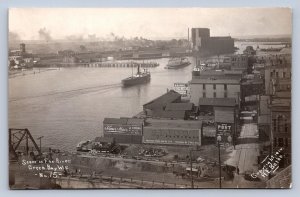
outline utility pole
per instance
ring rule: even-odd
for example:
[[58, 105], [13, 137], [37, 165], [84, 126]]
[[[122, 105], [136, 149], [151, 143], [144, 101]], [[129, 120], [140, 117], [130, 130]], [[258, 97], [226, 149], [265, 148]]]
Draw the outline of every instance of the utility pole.
[[220, 143], [218, 140], [218, 146], [219, 160], [219, 188], [222, 188], [221, 181], [221, 163], [220, 150]]
[[192, 150], [190, 150], [190, 169], [191, 183], [191, 188], [194, 188], [193, 174], [192, 171]]

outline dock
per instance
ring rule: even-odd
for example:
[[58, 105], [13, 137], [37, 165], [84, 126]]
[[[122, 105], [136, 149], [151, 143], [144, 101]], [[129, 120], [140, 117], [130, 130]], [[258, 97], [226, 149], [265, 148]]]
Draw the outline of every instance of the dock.
[[63, 63], [55, 64], [55, 66], [64, 67], [89, 67], [93, 68], [97, 67], [101, 68], [101, 67], [120, 68], [129, 68], [141, 66], [139, 67], [144, 68], [151, 68], [158, 67], [159, 65], [159, 63], [155, 62], [141, 62], [143, 63], [137, 62], [93, 62], [91, 63]]

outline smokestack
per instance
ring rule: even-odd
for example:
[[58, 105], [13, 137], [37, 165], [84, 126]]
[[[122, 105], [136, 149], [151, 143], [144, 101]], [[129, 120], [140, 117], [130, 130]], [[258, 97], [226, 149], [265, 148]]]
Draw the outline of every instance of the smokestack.
[[188, 43], [189, 41], [189, 27], [188, 29]]

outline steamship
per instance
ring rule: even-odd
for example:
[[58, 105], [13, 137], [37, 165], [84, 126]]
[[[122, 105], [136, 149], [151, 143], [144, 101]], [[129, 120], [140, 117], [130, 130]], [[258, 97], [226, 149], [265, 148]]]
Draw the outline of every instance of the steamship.
[[142, 73], [140, 70], [140, 66], [138, 66], [137, 71], [137, 73], [136, 74], [131, 76], [127, 78], [122, 80], [122, 84], [124, 88], [125, 87], [141, 84], [146, 83], [150, 81], [151, 76], [150, 72], [145, 69], [144, 70]]
[[183, 58], [174, 58], [170, 59], [168, 63], [165, 68], [170, 69], [174, 69], [179, 68], [190, 65], [191, 64], [187, 58], [185, 57], [181, 57]]

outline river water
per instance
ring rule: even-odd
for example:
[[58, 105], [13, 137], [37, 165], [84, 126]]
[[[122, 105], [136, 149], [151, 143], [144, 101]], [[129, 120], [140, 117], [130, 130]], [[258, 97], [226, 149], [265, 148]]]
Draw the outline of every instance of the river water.
[[126, 88], [121, 88], [121, 79], [131, 76], [132, 72], [137, 72], [135, 67], [133, 71], [131, 68], [65, 68], [58, 70], [51, 70], [34, 74], [20, 75], [9, 79], [9, 128], [28, 128], [31, 132], [35, 139], [40, 136], [44, 136], [42, 142], [42, 146], [57, 148], [71, 151], [75, 149], [76, 145], [79, 141], [91, 139], [102, 135], [102, 122], [105, 117], [131, 117], [142, 111], [142, 105], [161, 95], [171, 88], [175, 82], [188, 82], [191, 78], [191, 72], [194, 65], [194, 59], [190, 58], [192, 64], [186, 67], [175, 70], [169, 70], [164, 68], [168, 61], [168, 57], [164, 59], [150, 60], [158, 62], [161, 66], [150, 69], [151, 75], [151, 79], [150, 83]]

